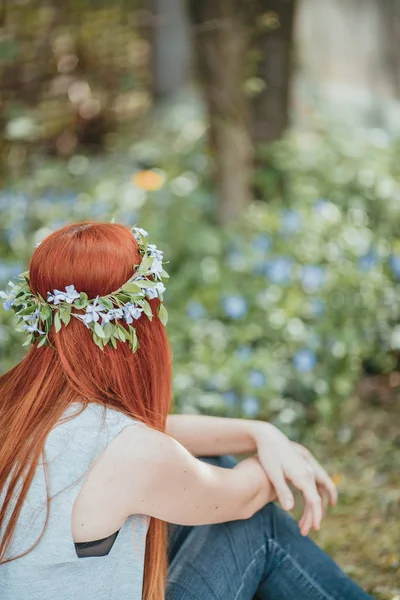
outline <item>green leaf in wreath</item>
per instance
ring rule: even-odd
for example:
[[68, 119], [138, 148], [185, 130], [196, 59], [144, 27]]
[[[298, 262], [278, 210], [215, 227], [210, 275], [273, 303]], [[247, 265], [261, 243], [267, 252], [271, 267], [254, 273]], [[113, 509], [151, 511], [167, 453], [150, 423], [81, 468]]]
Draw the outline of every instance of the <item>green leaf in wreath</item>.
[[39, 348], [45, 345], [47, 340], [47, 335], [46, 337], [42, 337], [42, 338], [39, 342], [37, 346], [37, 348]]
[[59, 310], [55, 313], [54, 320], [55, 330], [57, 334], [59, 332], [62, 326], [60, 318]]
[[106, 337], [102, 327], [101, 326], [98, 322], [95, 322], [94, 325], [94, 331], [98, 337], [102, 339]]
[[60, 314], [60, 318], [64, 325], [68, 325], [70, 321], [71, 317], [71, 307], [65, 307], [61, 308], [60, 308], [59, 312]]
[[42, 320], [46, 320], [52, 314], [52, 310], [48, 304], [44, 305], [40, 308], [40, 314], [42, 318]]
[[32, 314], [36, 309], [37, 308], [36, 305], [31, 305], [20, 311], [18, 311], [17, 315], [20, 316], [24, 316]]
[[104, 351], [103, 340], [95, 334], [93, 336], [93, 340], [98, 347], [103, 351]]
[[152, 320], [153, 315], [151, 307], [149, 303], [145, 300], [143, 300], [140, 305], [142, 306], [144, 312], [149, 319]]
[[148, 272], [151, 267], [154, 260], [154, 257], [145, 257], [140, 264], [139, 269], [139, 273], [144, 274]]
[[140, 293], [141, 291], [140, 286], [139, 288], [139, 282], [137, 283], [131, 282], [126, 284], [121, 288], [123, 292], [130, 293], [128, 294], [135, 293]]
[[118, 330], [117, 332], [120, 340], [124, 342], [126, 341], [128, 335], [125, 329], [122, 325], [118, 324]]
[[167, 324], [168, 318], [168, 314], [167, 310], [163, 304], [160, 304], [158, 308], [158, 316], [164, 326]]
[[111, 310], [115, 307], [114, 306], [111, 300], [107, 298], [99, 298], [99, 303], [109, 310]]

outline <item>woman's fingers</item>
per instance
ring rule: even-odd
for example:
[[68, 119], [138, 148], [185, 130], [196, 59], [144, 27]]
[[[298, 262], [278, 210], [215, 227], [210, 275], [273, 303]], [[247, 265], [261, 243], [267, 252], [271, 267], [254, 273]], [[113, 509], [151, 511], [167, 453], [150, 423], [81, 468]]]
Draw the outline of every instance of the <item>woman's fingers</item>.
[[322, 511], [323, 519], [326, 515], [328, 505], [330, 500], [330, 496], [324, 485], [318, 484], [317, 483], [317, 488], [320, 496], [322, 500]]
[[327, 491], [329, 495], [329, 501], [332, 507], [337, 503], [337, 496], [338, 496], [336, 487], [332, 479], [308, 449], [301, 445], [294, 442], [292, 443], [300, 454], [311, 466], [314, 472], [316, 479], [317, 483], [322, 485]]
[[295, 487], [299, 489], [303, 494], [305, 505], [305, 509], [309, 509], [311, 511], [312, 519], [312, 525], [317, 531], [320, 527], [322, 516], [322, 501], [318, 491], [314, 475], [310, 466], [306, 465], [292, 474], [288, 474], [288, 477]]
[[279, 501], [283, 509], [288, 511], [293, 509], [294, 505], [294, 498], [292, 493], [285, 479], [283, 472], [279, 470], [275, 469], [274, 470], [268, 469], [268, 476], [273, 485]]
[[302, 518], [299, 523], [300, 533], [304, 536], [308, 535], [312, 526], [313, 520], [313, 515], [311, 507], [308, 505], [306, 505], [305, 508]]
[[337, 490], [335, 485], [333, 481], [329, 476], [325, 470], [314, 459], [311, 465], [313, 467], [316, 477], [317, 484], [324, 487], [329, 497], [329, 502], [333, 507], [337, 502]]

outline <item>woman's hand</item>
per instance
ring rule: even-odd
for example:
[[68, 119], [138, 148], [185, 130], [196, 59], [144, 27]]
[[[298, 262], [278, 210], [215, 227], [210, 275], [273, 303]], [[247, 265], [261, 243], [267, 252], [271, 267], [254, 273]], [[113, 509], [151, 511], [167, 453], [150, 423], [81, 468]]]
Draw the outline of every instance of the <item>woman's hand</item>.
[[305, 448], [290, 441], [284, 434], [271, 424], [267, 423], [255, 422], [253, 435], [257, 445], [257, 453], [261, 464], [275, 489], [279, 502], [285, 510], [291, 510], [294, 505], [294, 497], [289, 487], [288, 482], [301, 491], [304, 499], [304, 512], [298, 524], [303, 535], [307, 535], [312, 527], [318, 531], [324, 512], [324, 506], [322, 498], [327, 494], [332, 504], [336, 502], [336, 490], [332, 481], [319, 464]]
[[295, 442], [290, 442], [309, 464], [312, 468], [319, 493], [323, 501], [323, 515], [325, 516], [328, 503], [332, 506], [336, 505], [338, 496], [336, 487], [332, 479], [308, 449], [301, 445]]

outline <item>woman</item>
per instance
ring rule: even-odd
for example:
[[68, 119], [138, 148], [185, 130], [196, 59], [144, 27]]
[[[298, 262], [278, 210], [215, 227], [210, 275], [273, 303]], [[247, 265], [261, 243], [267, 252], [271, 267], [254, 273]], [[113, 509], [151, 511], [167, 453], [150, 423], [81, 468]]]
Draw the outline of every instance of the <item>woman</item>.
[[[115, 224], [88, 222], [65, 227], [49, 235], [34, 251], [28, 272], [5, 295], [5, 308], [15, 310], [22, 330], [27, 331], [32, 348], [24, 360], [0, 378], [0, 595], [3, 600], [103, 599], [156, 600], [242, 600], [256, 597], [262, 600], [361, 600], [370, 597], [351, 581], [307, 536], [311, 528], [319, 529], [326, 502], [336, 503], [336, 490], [330, 478], [305, 449], [292, 443], [268, 423], [198, 416], [168, 415], [171, 395], [171, 358], [164, 327], [166, 311], [162, 301], [166, 274], [162, 265], [162, 252], [147, 242], [147, 231]], [[298, 526], [287, 513], [295, 504], [288, 482], [302, 491], [305, 509]], [[227, 458], [194, 458], [232, 454], [254, 454], [236, 465]], [[167, 576], [167, 523], [179, 525], [169, 528]], [[283, 510], [271, 502], [278, 498]]]

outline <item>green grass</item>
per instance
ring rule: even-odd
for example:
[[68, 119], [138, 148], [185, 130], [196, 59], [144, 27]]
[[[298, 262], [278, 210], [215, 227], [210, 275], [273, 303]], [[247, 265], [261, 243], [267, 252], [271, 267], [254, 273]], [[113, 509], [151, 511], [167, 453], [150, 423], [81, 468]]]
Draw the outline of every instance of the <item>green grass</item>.
[[344, 570], [367, 591], [380, 600], [400, 600], [400, 402], [388, 402], [384, 405], [373, 405], [366, 400], [352, 399], [343, 409], [335, 425], [330, 427], [319, 425], [308, 432], [305, 444], [336, 479], [339, 491], [339, 501], [337, 507], [330, 509], [319, 532], [312, 536], [340, 565]]

